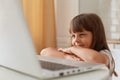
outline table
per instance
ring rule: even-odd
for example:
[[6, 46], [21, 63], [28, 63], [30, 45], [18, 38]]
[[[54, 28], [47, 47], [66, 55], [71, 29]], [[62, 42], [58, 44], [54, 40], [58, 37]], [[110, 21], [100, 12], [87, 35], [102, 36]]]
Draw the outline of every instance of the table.
[[[103, 68], [103, 69], [92, 71], [88, 72], [75, 75], [69, 76], [59, 78], [51, 79], [54, 80], [108, 80], [109, 76], [109, 70], [107, 68]], [[33, 78], [29, 76], [27, 76], [23, 74], [16, 72], [13, 71], [0, 66], [0, 80], [39, 80], [34, 78]]]

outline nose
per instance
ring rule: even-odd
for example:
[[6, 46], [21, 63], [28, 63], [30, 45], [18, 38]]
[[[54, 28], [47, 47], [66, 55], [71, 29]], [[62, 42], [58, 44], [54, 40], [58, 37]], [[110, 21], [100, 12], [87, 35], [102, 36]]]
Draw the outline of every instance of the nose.
[[79, 37], [75, 37], [74, 43], [75, 45], [79, 45], [81, 43], [81, 39]]
[[76, 37], [72, 40], [72, 44], [77, 46], [77, 44], [78, 46], [81, 41], [79, 37], [75, 36]]
[[77, 42], [77, 43], [81, 41], [82, 40], [78, 37], [75, 37], [75, 42]]
[[79, 45], [81, 41], [80, 38], [76, 37], [75, 37], [72, 44], [77, 46], [78, 45]]

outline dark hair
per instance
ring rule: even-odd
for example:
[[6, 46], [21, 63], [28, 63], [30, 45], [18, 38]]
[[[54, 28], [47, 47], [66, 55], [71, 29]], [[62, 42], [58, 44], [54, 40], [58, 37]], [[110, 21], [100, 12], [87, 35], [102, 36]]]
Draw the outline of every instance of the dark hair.
[[103, 24], [101, 20], [97, 15], [92, 13], [88, 14], [87, 13], [85, 14], [81, 14], [73, 18], [71, 22], [70, 32], [75, 32], [73, 33], [78, 32], [82, 32], [84, 29], [88, 31], [92, 32], [93, 38], [93, 39], [92, 43], [91, 48], [98, 51], [105, 49], [108, 49], [109, 50], [106, 40], [104, 28]]
[[[74, 17], [71, 22], [70, 29], [69, 31], [74, 33], [78, 32], [82, 32], [84, 30], [90, 31], [92, 33], [93, 37], [91, 48], [97, 51], [104, 50], [106, 49], [109, 50], [109, 47], [108, 47], [106, 38], [104, 29], [104, 25], [103, 25], [102, 21], [99, 16], [93, 13], [83, 13], [85, 14], [81, 14]], [[113, 64], [115, 63], [114, 60], [115, 59], [112, 60]], [[113, 71], [114, 73], [114, 68]]]

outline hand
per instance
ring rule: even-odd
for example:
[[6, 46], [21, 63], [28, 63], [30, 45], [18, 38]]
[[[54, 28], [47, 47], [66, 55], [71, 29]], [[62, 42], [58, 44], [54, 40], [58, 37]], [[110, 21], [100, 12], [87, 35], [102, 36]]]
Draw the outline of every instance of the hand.
[[65, 60], [66, 59], [77, 61], [84, 61], [82, 59], [74, 55], [66, 54], [65, 56]]
[[71, 48], [66, 48], [62, 49], [64, 48], [59, 48], [58, 51], [69, 54], [74, 54], [71, 52]]
[[74, 50], [80, 47], [77, 47], [73, 46], [75, 47], [66, 48], [62, 49], [64, 48], [60, 48], [57, 50], [66, 54], [65, 57], [66, 55], [66, 59], [71, 59], [79, 61], [84, 61], [81, 57], [76, 55], [76, 54], [71, 51]]

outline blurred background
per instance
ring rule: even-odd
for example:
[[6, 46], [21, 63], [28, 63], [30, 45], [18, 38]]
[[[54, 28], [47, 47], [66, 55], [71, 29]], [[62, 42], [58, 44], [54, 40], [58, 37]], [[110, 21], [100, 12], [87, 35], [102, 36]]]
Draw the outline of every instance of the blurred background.
[[[120, 66], [119, 62], [120, 52], [120, 26], [119, 28], [120, 24], [120, 0], [28, 0], [22, 0], [23, 7], [25, 15], [26, 18], [32, 35], [33, 40], [35, 44], [36, 49], [39, 55], [41, 49], [48, 47], [53, 47], [62, 48], [70, 46], [69, 28], [70, 22], [73, 17], [81, 13], [87, 13], [92, 12], [90, 13], [95, 13], [100, 16], [104, 24], [105, 30], [106, 35], [108, 44], [111, 50], [116, 62], [116, 70], [119, 74], [120, 73], [120, 69], [117, 67]], [[115, 78], [112, 80], [120, 80], [120, 77], [116, 78], [112, 77]]]
[[120, 1], [118, 0], [79, 0], [28, 0], [22, 0], [24, 10], [26, 18], [30, 28], [35, 45], [38, 53], [44, 48], [47, 47], [66, 47], [70, 46], [69, 35], [69, 25], [72, 18], [77, 15], [81, 13], [85, 13], [90, 12], [95, 13], [100, 16], [104, 24], [105, 28], [106, 35], [108, 42], [110, 45], [110, 47], [119, 48], [120, 48], [120, 26], [120, 8]]

